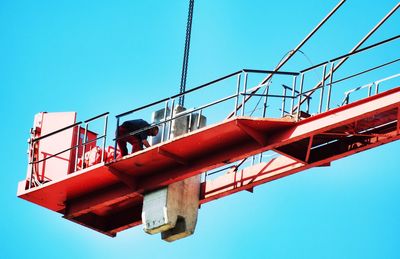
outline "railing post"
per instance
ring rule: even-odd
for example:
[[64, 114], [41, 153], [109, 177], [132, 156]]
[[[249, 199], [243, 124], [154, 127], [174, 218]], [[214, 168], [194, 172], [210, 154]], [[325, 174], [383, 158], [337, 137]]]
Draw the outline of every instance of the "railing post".
[[78, 157], [79, 147], [80, 131], [80, 127], [81, 128], [79, 124], [77, 127], [77, 134], [76, 145], [77, 147], [75, 151], [75, 156], [74, 171], [75, 173], [77, 170]]
[[169, 130], [168, 135], [166, 140], [169, 140], [170, 138], [170, 137], [172, 130], [172, 120], [174, 116], [174, 107], [175, 99], [172, 99], [171, 106], [170, 117], [169, 126]]
[[105, 153], [107, 133], [108, 119], [108, 114], [106, 114], [104, 120], [105, 120], [104, 122], [103, 139], [103, 148], [101, 161], [104, 162], [105, 162]]
[[374, 83], [376, 82], [372, 83], [375, 84], [375, 94], [378, 94], [379, 92], [379, 83]]
[[334, 62], [331, 63], [330, 74], [330, 81], [328, 86], [327, 101], [326, 106], [326, 110], [327, 112], [330, 108], [330, 103], [331, 93], [333, 78], [334, 66]]
[[245, 71], [244, 76], [243, 90], [242, 105], [242, 109], [241, 116], [244, 116], [245, 112], [245, 105], [247, 94], [246, 96], [247, 86], [247, 81], [248, 75]]
[[373, 83], [371, 84], [369, 84], [368, 89], [368, 97], [370, 97], [372, 93], [372, 89]]
[[297, 82], [297, 76], [293, 76], [292, 94], [291, 109], [291, 115], [293, 115], [294, 110], [295, 94], [296, 82], [297, 84], [296, 80]]
[[297, 115], [297, 120], [301, 119], [300, 118], [301, 108], [301, 103], [303, 87], [304, 79], [304, 73], [301, 73], [300, 82], [299, 92], [298, 96]]
[[168, 101], [165, 101], [164, 113], [163, 120], [163, 127], [161, 137], [161, 142], [165, 141], [164, 140], [166, 128], [167, 124], [166, 126], [166, 121], [168, 108], [168, 104], [170, 100], [166, 100]]
[[116, 160], [117, 156], [117, 143], [119, 136], [119, 131], [120, 117], [116, 117], [116, 127], [115, 136], [114, 151], [114, 160]]
[[194, 113], [190, 113], [189, 116], [188, 128], [188, 132], [191, 132], [192, 130], [192, 119], [193, 115], [192, 114]]
[[241, 73], [238, 74], [237, 82], [236, 97], [235, 102], [234, 115], [237, 116], [238, 106], [240, 91], [240, 85], [241, 77]]
[[281, 86], [283, 87], [283, 92], [282, 97], [283, 95], [282, 99], [282, 103], [281, 112], [282, 110], [281, 114], [281, 117], [284, 117], [285, 109], [286, 92], [286, 90], [287, 90], [285, 86]]
[[200, 123], [202, 114], [202, 110], [203, 109], [199, 110], [198, 118], [196, 128], [197, 129], [201, 128], [200, 127]]
[[320, 98], [319, 102], [318, 113], [321, 113], [322, 111], [323, 102], [324, 90], [325, 83], [326, 71], [326, 63], [323, 67], [322, 75], [321, 86]]
[[268, 100], [269, 88], [269, 83], [267, 83], [265, 91], [265, 95], [263, 107], [263, 118], [267, 117], [266, 116], [267, 104]]
[[32, 186], [34, 170], [34, 166], [36, 165], [33, 160], [34, 160], [34, 155], [35, 147], [34, 149], [35, 141], [34, 143], [33, 138], [30, 138], [30, 162], [29, 166], [31, 167], [30, 170], [29, 188], [29, 190]]
[[83, 144], [82, 149], [82, 169], [84, 169], [85, 168], [84, 163], [85, 152], [86, 150], [85, 151], [86, 147], [86, 142], [88, 127], [88, 123], [86, 123], [85, 126], [84, 137], [82, 141], [82, 146]]

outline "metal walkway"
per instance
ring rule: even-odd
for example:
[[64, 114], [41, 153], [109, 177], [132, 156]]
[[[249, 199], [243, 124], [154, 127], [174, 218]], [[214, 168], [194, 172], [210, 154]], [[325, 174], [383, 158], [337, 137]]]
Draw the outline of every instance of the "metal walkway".
[[[191, 94], [225, 82], [234, 90], [221, 98], [177, 114], [165, 113], [161, 121], [156, 123], [162, 130], [161, 142], [147, 149], [124, 157], [107, 160], [103, 153], [100, 163], [81, 169], [77, 167], [78, 159], [74, 160], [74, 171], [63, 178], [41, 181], [33, 173], [20, 183], [18, 193], [19, 197], [59, 213], [70, 220], [111, 236], [125, 229], [141, 224], [143, 194], [194, 175], [205, 174], [201, 187], [200, 204], [208, 202], [242, 190], [251, 190], [255, 186], [317, 166], [329, 166], [332, 161], [396, 140], [400, 139], [400, 88], [398, 82], [384, 90], [384, 83], [400, 78], [397, 74], [350, 89], [339, 95], [334, 92], [335, 86], [345, 82], [355, 87], [354, 82], [348, 83], [348, 79], [398, 63], [399, 58], [372, 68], [334, 80], [334, 65], [338, 58], [298, 72], [281, 72], [244, 69], [195, 88], [183, 93], [189, 101]], [[232, 118], [217, 118], [210, 125], [175, 138], [169, 139], [168, 125], [178, 118], [187, 117], [190, 122], [210, 108], [220, 105], [225, 112], [233, 103], [234, 110]], [[41, 160], [30, 160], [31, 165], [41, 163], [71, 149], [83, 148], [83, 156], [86, 146], [103, 138], [103, 151], [106, 145], [108, 112], [81, 123], [76, 123], [58, 131], [32, 140], [31, 145], [69, 128], [84, 129], [86, 139], [89, 123], [100, 118], [105, 118], [104, 133], [96, 139], [77, 144]], [[122, 117], [141, 116], [141, 112], [147, 109], [154, 111], [158, 109], [174, 110], [174, 101], [182, 95], [176, 95], [117, 116], [117, 128]], [[273, 74], [275, 82], [269, 81], [250, 87], [250, 75], [260, 75]], [[317, 79], [317, 88], [314, 82], [306, 82], [306, 73], [320, 69], [322, 76]], [[234, 163], [247, 158], [254, 162], [249, 166]], [[269, 159], [264, 154], [269, 151], [275, 153], [277, 157]], [[258, 101], [251, 105], [245, 101], [249, 96]], [[366, 93], [357, 99], [354, 95], [362, 92]], [[284, 77], [283, 81], [277, 80], [279, 76]]]

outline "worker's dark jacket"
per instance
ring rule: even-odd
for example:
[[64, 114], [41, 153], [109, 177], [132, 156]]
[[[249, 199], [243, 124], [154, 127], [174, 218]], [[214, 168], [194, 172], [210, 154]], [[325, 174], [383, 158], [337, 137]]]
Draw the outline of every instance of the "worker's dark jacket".
[[[125, 121], [121, 126], [129, 132], [133, 132], [147, 127], [150, 126], [145, 120], [141, 119], [135, 119], [137, 120], [133, 120]], [[136, 137], [141, 141], [147, 139], [148, 135], [147, 130], [145, 130], [133, 135]]]

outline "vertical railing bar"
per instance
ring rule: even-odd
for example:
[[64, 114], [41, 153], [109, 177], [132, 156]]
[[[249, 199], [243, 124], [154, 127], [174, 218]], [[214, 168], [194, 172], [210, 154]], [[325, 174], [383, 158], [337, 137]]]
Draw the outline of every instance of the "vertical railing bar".
[[[116, 134], [114, 145], [114, 160], [116, 160], [117, 156], [117, 143], [119, 136], [119, 128], [120, 118], [118, 117], [116, 117], [116, 129], [115, 136]], [[82, 162], [83, 164], [83, 161]]]
[[376, 82], [372, 83], [375, 84], [375, 94], [378, 94], [379, 92], [379, 83], [374, 83]]
[[323, 102], [324, 90], [325, 85], [326, 69], [326, 63], [323, 67], [323, 71], [321, 83], [322, 83], [321, 86], [320, 98], [319, 102], [318, 113], [321, 113], [322, 111]]
[[372, 88], [373, 84], [369, 84], [368, 87], [368, 97], [370, 97], [372, 92]]
[[291, 107], [291, 115], [293, 115], [294, 109], [295, 95], [295, 91], [297, 80], [297, 76], [293, 76], [292, 94]]
[[165, 101], [164, 113], [163, 120], [163, 127], [161, 135], [161, 142], [163, 142], [164, 141], [165, 133], [167, 125], [168, 124], [164, 121], [166, 121], [168, 108], [168, 104], [170, 100], [166, 100], [168, 101]]
[[170, 118], [169, 125], [169, 131], [167, 135], [168, 135], [167, 139], [165, 140], [169, 140], [172, 132], [172, 123], [174, 115], [174, 107], [175, 99], [172, 99], [171, 104]]
[[188, 128], [188, 132], [191, 132], [192, 128], [192, 114], [194, 113], [190, 113], [189, 116]]
[[106, 121], [104, 121], [103, 140], [103, 148], [101, 161], [104, 162], [105, 162], [105, 153], [107, 133], [108, 121], [108, 114], [106, 114], [104, 120]]
[[281, 117], [284, 117], [285, 108], [286, 92], [286, 87], [283, 86], [282, 102], [281, 113]]
[[330, 108], [330, 103], [331, 93], [333, 78], [334, 66], [334, 62], [331, 63], [330, 74], [330, 82], [328, 88], [327, 99], [326, 110], [327, 112]]
[[202, 114], [202, 109], [198, 111], [200, 112], [199, 113], [197, 122], [196, 129], [199, 129], [200, 127], [200, 121]]
[[79, 124], [77, 127], [77, 136], [76, 143], [75, 158], [74, 172], [78, 171], [77, 170], [78, 159], [79, 147], [80, 132], [80, 128], [81, 128]]
[[245, 107], [246, 97], [247, 85], [248, 74], [245, 71], [244, 75], [243, 92], [244, 95], [242, 97], [242, 111], [241, 116], [244, 116], [245, 112]]
[[89, 123], [86, 123], [85, 126], [84, 137], [82, 141], [82, 168], [83, 169], [85, 168], [84, 163], [85, 160], [84, 160], [86, 145], [86, 140], [87, 136], [88, 126]]
[[263, 114], [263, 118], [267, 117], [266, 116], [266, 112], [268, 99], [269, 88], [269, 84], [267, 84], [266, 87], [265, 92], [266, 90], [265, 95], [264, 101]]
[[35, 142], [32, 141], [32, 139], [31, 137], [30, 144], [31, 144], [30, 147], [31, 154], [30, 155], [30, 163], [29, 165], [31, 166], [30, 175], [29, 186], [29, 190], [32, 187], [33, 177], [34, 166], [37, 165], [33, 163], [34, 155], [35, 147], [34, 149]]
[[238, 74], [237, 82], [236, 97], [235, 102], [235, 106], [234, 111], [235, 111], [234, 115], [237, 116], [238, 107], [240, 92], [240, 86], [241, 78], [241, 74]]
[[301, 73], [300, 84], [298, 98], [298, 103], [297, 108], [298, 106], [297, 113], [297, 120], [301, 119], [300, 118], [301, 108], [301, 101], [303, 88], [304, 78], [304, 73]]
[[259, 163], [263, 162], [262, 161], [263, 153], [262, 151], [259, 155]]

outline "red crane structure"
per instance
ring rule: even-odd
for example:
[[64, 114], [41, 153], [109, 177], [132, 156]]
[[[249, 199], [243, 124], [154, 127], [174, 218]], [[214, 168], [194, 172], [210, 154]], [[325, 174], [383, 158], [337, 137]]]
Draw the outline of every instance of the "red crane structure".
[[[159, 135], [153, 139], [153, 145], [147, 149], [120, 157], [116, 145], [107, 147], [108, 131], [108, 112], [81, 122], [75, 122], [76, 113], [40, 113], [36, 115], [29, 143], [29, 164], [26, 178], [18, 184], [19, 197], [61, 214], [67, 219], [110, 236], [114, 236], [120, 231], [143, 224], [145, 231], [152, 234], [161, 233], [164, 240], [171, 241], [193, 234], [200, 205], [244, 190], [251, 191], [258, 185], [315, 167], [330, 166], [332, 161], [400, 139], [400, 94], [398, 66], [400, 57], [349, 75], [337, 76], [336, 68], [345, 60], [398, 41], [400, 34], [360, 49], [361, 44], [347, 54], [296, 72], [275, 70], [265, 70], [243, 69], [181, 93], [115, 116], [119, 127], [121, 119], [136, 117], [153, 112], [152, 126], [157, 125], [160, 129]], [[185, 95], [186, 100], [196, 95], [207, 96], [207, 91], [224, 96], [197, 107], [187, 108], [175, 103]], [[390, 68], [390, 75], [364, 82], [360, 77]], [[234, 108], [228, 118], [217, 118], [206, 126], [206, 115], [210, 121], [211, 115]], [[101, 120], [103, 129], [100, 135], [90, 129], [90, 125]], [[315, 82], [316, 71], [322, 73]], [[136, 134], [145, 128], [129, 134]], [[398, 5], [391, 12], [397, 11]]]

